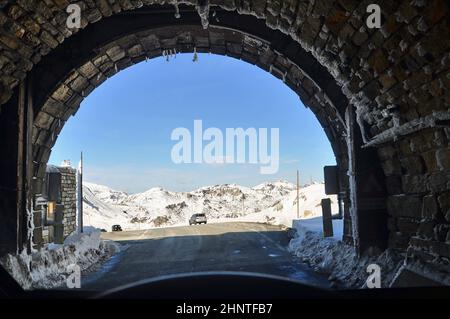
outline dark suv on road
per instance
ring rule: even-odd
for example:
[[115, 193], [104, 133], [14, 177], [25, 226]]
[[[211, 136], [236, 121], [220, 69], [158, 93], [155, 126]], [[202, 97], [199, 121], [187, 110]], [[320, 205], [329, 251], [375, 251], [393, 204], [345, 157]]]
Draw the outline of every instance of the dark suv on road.
[[202, 223], [205, 224], [207, 223], [206, 215], [204, 213], [201, 213], [197, 214], [193, 214], [189, 220], [189, 225], [202, 224]]
[[113, 224], [112, 229], [113, 232], [122, 231], [122, 229], [120, 225], [114, 225]]

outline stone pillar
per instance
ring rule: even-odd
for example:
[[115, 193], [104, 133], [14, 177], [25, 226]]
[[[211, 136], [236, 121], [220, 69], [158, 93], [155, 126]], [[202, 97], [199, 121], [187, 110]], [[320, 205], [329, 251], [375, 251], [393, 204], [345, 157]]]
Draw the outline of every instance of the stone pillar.
[[17, 196], [17, 181], [18, 139], [18, 124], [19, 120], [17, 104], [18, 104], [18, 95], [14, 95], [5, 106], [3, 104], [0, 114], [0, 149], [3, 154], [8, 154], [8, 156], [0, 156], [0, 237], [0, 256], [9, 253], [15, 253], [19, 248], [19, 237], [17, 223], [18, 219]]
[[350, 198], [349, 184], [348, 167], [349, 163], [347, 158], [348, 154], [343, 154], [340, 158], [338, 165], [339, 167], [339, 187], [340, 191], [339, 198], [341, 199], [343, 206], [343, 236], [342, 240], [349, 245], [354, 243], [352, 231], [352, 225], [350, 211], [350, 205], [351, 207]]
[[0, 180], [0, 256], [6, 253], [13, 253], [21, 251], [26, 247], [29, 252], [31, 248], [31, 240], [28, 230], [33, 220], [29, 218], [27, 211], [31, 213], [32, 157], [33, 152], [32, 145], [33, 109], [32, 81], [28, 78], [20, 82], [19, 86], [16, 92], [7, 104], [3, 106], [0, 116], [0, 151], [9, 155], [1, 157], [0, 166], [1, 175]]
[[[76, 230], [76, 169], [71, 167], [57, 167], [61, 175], [61, 202], [57, 204], [63, 205], [63, 215], [64, 237], [66, 237]], [[53, 226], [43, 226], [43, 239], [44, 243], [53, 242]]]
[[347, 138], [349, 154], [349, 183], [352, 224], [352, 234], [355, 246], [360, 254], [373, 246], [381, 250], [387, 248], [388, 239], [386, 197], [384, 174], [378, 159], [377, 149], [371, 148], [363, 148], [363, 142], [360, 129], [356, 122], [356, 118], [351, 105], [347, 111], [346, 118], [347, 126]]
[[350, 207], [351, 203], [350, 202], [349, 192], [348, 188], [343, 196], [342, 194], [342, 199], [344, 203], [344, 207], [343, 226], [343, 236], [342, 240], [346, 243], [349, 244], [353, 244], [354, 242], [352, 231], [352, 223], [350, 211]]
[[406, 253], [405, 266], [412, 270], [417, 271], [425, 275], [438, 274], [437, 282], [444, 282], [444, 276], [450, 283], [450, 147], [450, 128], [436, 126], [435, 128], [415, 132], [390, 144], [382, 146], [378, 150], [382, 165], [388, 178], [388, 188], [389, 238], [389, 246], [401, 252]]
[[76, 193], [77, 188], [76, 175], [76, 169], [69, 167], [62, 167], [60, 168], [62, 184], [61, 190], [62, 202], [64, 206], [64, 215], [63, 219], [64, 229], [64, 237], [66, 237], [76, 230], [76, 200], [77, 202]]
[[0, 161], [0, 256], [6, 253], [13, 253], [21, 251], [26, 247], [30, 252], [31, 242], [28, 230], [32, 222], [27, 213], [31, 207], [32, 161], [32, 136], [33, 110], [31, 81], [27, 79], [20, 82], [19, 86], [12, 98], [2, 108], [0, 115], [0, 150], [9, 156], [3, 156]]

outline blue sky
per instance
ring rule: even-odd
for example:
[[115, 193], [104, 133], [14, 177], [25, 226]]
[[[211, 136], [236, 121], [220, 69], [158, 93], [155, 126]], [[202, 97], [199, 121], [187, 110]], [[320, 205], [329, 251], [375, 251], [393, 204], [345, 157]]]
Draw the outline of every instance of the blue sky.
[[[65, 159], [70, 159], [74, 166], [78, 161], [81, 150], [85, 155], [85, 180], [105, 185], [132, 193], [144, 191], [152, 187], [159, 186], [175, 191], [188, 191], [202, 186], [226, 183], [234, 183], [250, 186], [266, 181], [284, 179], [295, 182], [297, 169], [299, 169], [303, 183], [310, 179], [323, 181], [323, 165], [335, 165], [335, 159], [325, 133], [311, 111], [303, 106], [297, 95], [278, 79], [257, 67], [235, 59], [216, 55], [200, 54], [198, 62], [192, 62], [192, 54], [183, 54], [167, 62], [161, 57], [132, 66], [107, 80], [84, 100], [77, 114], [66, 123], [52, 151], [50, 163], [58, 165]], [[280, 128], [280, 167], [278, 173], [271, 175], [260, 175], [260, 164], [174, 164], [171, 159], [171, 149], [177, 142], [171, 140], [171, 132], [178, 127], [185, 127], [191, 130], [196, 119], [202, 119], [204, 128], [217, 127], [225, 132], [225, 128]]]

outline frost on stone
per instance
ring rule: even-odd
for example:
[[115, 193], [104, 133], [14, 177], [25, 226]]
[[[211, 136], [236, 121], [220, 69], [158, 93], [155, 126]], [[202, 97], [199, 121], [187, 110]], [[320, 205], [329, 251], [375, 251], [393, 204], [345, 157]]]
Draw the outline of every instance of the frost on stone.
[[209, 19], [210, 7], [209, 0], [199, 0], [198, 3], [198, 5], [196, 7], [198, 13], [201, 19], [201, 22], [203, 29], [207, 29], [209, 26]]
[[402, 52], [406, 51], [406, 50], [408, 46], [408, 44], [403, 40], [401, 40], [399, 44], [400, 48], [401, 48]]
[[428, 28], [428, 26], [424, 18], [423, 17], [419, 17], [421, 18], [417, 21], [417, 29], [422, 32], [425, 32]]
[[427, 0], [413, 0], [409, 3], [413, 6], [420, 7], [424, 7], [426, 4]]
[[35, 230], [34, 219], [34, 215], [33, 211], [28, 209], [28, 204], [27, 207], [27, 240], [33, 252], [34, 251], [33, 246], [34, 228]]
[[177, 52], [176, 49], [167, 49], [162, 51], [162, 56], [167, 60], [165, 61], [169, 62], [171, 58], [175, 58], [176, 59]]
[[450, 110], [446, 110], [448, 111], [434, 112], [429, 115], [413, 120], [401, 125], [394, 125], [391, 129], [386, 130], [374, 137], [363, 146], [365, 147], [372, 146], [381, 144], [390, 141], [395, 141], [398, 137], [407, 135], [427, 128], [431, 128], [437, 126], [438, 121], [446, 121], [450, 120]]
[[354, 141], [354, 132], [353, 109], [350, 105], [347, 109], [345, 114], [346, 126], [347, 131], [346, 138], [348, 157], [348, 169], [347, 174], [349, 177], [349, 198], [351, 203], [350, 207], [350, 211], [352, 230], [352, 235], [355, 247], [357, 247], [358, 243], [357, 241], [359, 237], [358, 228], [358, 215], [356, 210], [357, 208], [356, 191], [355, 193], [356, 185], [356, 178], [355, 173], [356, 169], [355, 164], [355, 158], [353, 145]]
[[403, 258], [395, 253], [393, 250], [387, 250], [381, 253], [376, 253], [374, 249], [358, 258], [354, 247], [334, 238], [324, 238], [321, 232], [304, 225], [301, 221], [295, 221], [293, 226], [296, 230], [296, 237], [290, 241], [288, 249], [315, 270], [329, 275], [329, 279], [341, 286], [351, 288], [365, 288], [368, 273], [366, 271], [368, 264], [376, 264], [383, 269], [381, 276], [382, 288], [389, 287], [389, 286], [398, 270], [403, 263]]
[[369, 141], [369, 137], [367, 132], [366, 129], [366, 121], [365, 117], [368, 113], [370, 110], [369, 104], [369, 100], [365, 97], [361, 98], [353, 98], [351, 101], [352, 104], [356, 105], [356, 120], [361, 132], [362, 138], [364, 143], [366, 143]]
[[[402, 272], [402, 271], [407, 270], [420, 274], [425, 277], [431, 280], [443, 284], [441, 285], [450, 286], [450, 276], [447, 272], [443, 271], [436, 271], [436, 267], [431, 267], [419, 259], [410, 257], [407, 262], [396, 272], [393, 282]], [[436, 263], [443, 269], [448, 268], [448, 264], [444, 262], [440, 261], [438, 254], [432, 254]]]
[[177, 19], [179, 19], [181, 16], [179, 8], [179, 4], [177, 0], [173, 0], [172, 3], [175, 9], [175, 12], [174, 17]]

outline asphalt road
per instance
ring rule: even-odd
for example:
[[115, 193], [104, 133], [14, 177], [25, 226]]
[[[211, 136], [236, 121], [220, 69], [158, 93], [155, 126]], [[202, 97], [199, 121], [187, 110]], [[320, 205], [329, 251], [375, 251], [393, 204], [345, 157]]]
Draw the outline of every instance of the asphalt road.
[[122, 247], [121, 252], [113, 257], [95, 270], [82, 275], [82, 289], [102, 291], [141, 280], [165, 275], [206, 271], [242, 271], [277, 275], [294, 279], [316, 286], [329, 287], [327, 278], [317, 274], [287, 251], [289, 239], [286, 231], [277, 226], [254, 223], [245, 223], [235, 222], [190, 226], [163, 228], [149, 230], [108, 233], [103, 233], [102, 238], [113, 240], [120, 243]]

